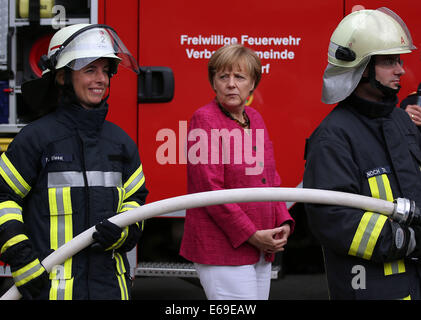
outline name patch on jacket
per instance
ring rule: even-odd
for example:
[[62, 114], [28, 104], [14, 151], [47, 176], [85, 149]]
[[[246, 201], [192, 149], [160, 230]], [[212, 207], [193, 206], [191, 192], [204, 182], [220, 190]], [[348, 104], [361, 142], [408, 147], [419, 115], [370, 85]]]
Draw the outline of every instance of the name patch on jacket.
[[377, 176], [384, 174], [387, 174], [391, 172], [389, 166], [383, 166], [385, 167], [380, 167], [367, 170], [365, 173], [367, 179], [372, 177]]
[[72, 162], [73, 160], [73, 155], [71, 154], [62, 154], [56, 153], [58, 154], [48, 155], [43, 158], [43, 165], [45, 166], [47, 163], [52, 162]]

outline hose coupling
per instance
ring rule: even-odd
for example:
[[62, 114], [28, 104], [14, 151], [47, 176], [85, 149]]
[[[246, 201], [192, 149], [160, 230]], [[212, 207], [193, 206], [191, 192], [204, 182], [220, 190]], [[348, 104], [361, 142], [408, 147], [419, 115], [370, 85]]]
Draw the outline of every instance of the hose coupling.
[[405, 198], [398, 198], [394, 200], [395, 206], [394, 211], [392, 214], [391, 218], [395, 221], [401, 224], [408, 225], [419, 224], [421, 220], [420, 217], [420, 210], [416, 207], [415, 202]]

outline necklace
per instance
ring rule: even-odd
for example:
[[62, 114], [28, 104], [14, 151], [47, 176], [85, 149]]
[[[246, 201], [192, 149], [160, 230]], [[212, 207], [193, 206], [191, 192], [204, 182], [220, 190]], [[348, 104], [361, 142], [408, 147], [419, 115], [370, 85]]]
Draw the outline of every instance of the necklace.
[[243, 112], [243, 116], [245, 120], [246, 121], [242, 122], [235, 118], [225, 109], [218, 103], [218, 106], [223, 113], [232, 120], [233, 120], [243, 128], [249, 128], [250, 124], [250, 121], [244, 109]]

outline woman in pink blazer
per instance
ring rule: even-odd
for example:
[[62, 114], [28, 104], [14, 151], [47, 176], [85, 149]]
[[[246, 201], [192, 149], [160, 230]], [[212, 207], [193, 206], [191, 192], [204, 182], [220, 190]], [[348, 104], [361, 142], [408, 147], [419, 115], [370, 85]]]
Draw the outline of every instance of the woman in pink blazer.
[[[261, 77], [261, 62], [252, 50], [241, 45], [235, 44], [219, 48], [211, 58], [208, 65], [209, 80], [216, 94], [215, 99], [195, 112], [189, 123], [187, 153], [188, 192], [193, 193], [213, 190], [252, 187], [279, 187], [281, 182], [275, 167], [273, 146], [261, 115], [252, 108], [245, 106], [246, 100], [257, 86]], [[268, 299], [270, 286], [271, 266], [275, 253], [283, 250], [295, 224], [283, 202], [253, 202], [219, 205], [187, 210], [180, 254], [188, 260], [193, 261], [208, 299]]]

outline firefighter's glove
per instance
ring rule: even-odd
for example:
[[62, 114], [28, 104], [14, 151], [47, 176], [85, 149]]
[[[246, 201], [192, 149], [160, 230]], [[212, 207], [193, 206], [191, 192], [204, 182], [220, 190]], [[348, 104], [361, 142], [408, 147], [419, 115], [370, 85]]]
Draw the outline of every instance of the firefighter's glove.
[[410, 228], [413, 239], [415, 239], [414, 244], [415, 242], [414, 248], [410, 254], [410, 257], [421, 259], [421, 226], [417, 225], [414, 226], [411, 226]]
[[416, 225], [409, 227], [400, 225], [395, 222], [391, 222], [391, 229], [393, 237], [392, 242], [391, 250], [389, 251], [388, 258], [395, 260], [401, 259], [407, 257], [412, 258], [421, 259], [421, 226]]
[[95, 226], [96, 231], [92, 234], [93, 239], [96, 240], [96, 244], [92, 245], [94, 249], [105, 250], [105, 251], [114, 249], [119, 245], [120, 240], [123, 236], [123, 229], [111, 222], [105, 219], [101, 222]]
[[97, 241], [92, 247], [95, 249], [105, 250], [105, 251], [117, 249], [121, 251], [128, 251], [136, 245], [138, 240], [140, 236], [140, 232], [139, 228], [136, 224], [122, 228], [107, 220], [103, 220], [103, 221], [95, 226], [96, 231], [93, 234], [93, 239]]
[[13, 279], [18, 290], [24, 299], [30, 300], [38, 298], [42, 290], [49, 285], [49, 280], [48, 273], [33, 252], [32, 247], [25, 242], [17, 244], [10, 248], [3, 254], [2, 259], [10, 266]]

